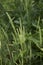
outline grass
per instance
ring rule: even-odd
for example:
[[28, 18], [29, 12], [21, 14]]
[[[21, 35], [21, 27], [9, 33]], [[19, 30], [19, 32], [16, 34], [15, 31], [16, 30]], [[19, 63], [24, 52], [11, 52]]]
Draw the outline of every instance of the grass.
[[[29, 16], [31, 16], [31, 11], [34, 11], [32, 9], [34, 5], [34, 1], [32, 0], [33, 1], [29, 0], [29, 1], [24, 0], [26, 1], [20, 0], [20, 4], [21, 2], [20, 7], [22, 4], [23, 9], [22, 13], [19, 8], [21, 7], [18, 8], [15, 7], [15, 9], [18, 9], [14, 11], [18, 11], [14, 13], [16, 13], [16, 15], [13, 13], [11, 12], [10, 14], [8, 11], [4, 11], [5, 14], [4, 17], [3, 16], [1, 20], [0, 18], [0, 65], [40, 65], [38, 64], [43, 65], [43, 32], [42, 21], [40, 16], [38, 16], [36, 20], [36, 17], [35, 20], [31, 20], [33, 19]], [[19, 3], [18, 5], [19, 2], [17, 2], [17, 4], [15, 0], [15, 5], [18, 7]], [[29, 3], [29, 8], [28, 6]], [[40, 22], [41, 20], [41, 24]], [[17, 14], [18, 13], [18, 16]]]

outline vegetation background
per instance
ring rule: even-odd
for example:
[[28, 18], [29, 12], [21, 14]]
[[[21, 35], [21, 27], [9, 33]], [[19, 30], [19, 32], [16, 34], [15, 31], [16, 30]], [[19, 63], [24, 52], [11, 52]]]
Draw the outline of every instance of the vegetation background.
[[43, 0], [0, 0], [0, 65], [43, 65]]

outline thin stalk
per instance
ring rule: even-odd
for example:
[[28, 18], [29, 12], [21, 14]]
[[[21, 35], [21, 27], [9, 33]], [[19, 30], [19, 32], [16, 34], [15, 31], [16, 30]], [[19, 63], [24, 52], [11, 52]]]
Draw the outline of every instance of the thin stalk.
[[[42, 39], [41, 28], [39, 26], [39, 32], [40, 42], [40, 46], [42, 46]], [[40, 61], [41, 65], [42, 65], [42, 63], [41, 52], [40, 53]]]
[[22, 65], [23, 65], [23, 51], [22, 53], [23, 49], [23, 46], [21, 42], [21, 47], [22, 57], [21, 55]]
[[39, 32], [40, 42], [40, 46], [42, 46], [42, 37], [41, 28], [39, 26]]
[[31, 63], [32, 51], [31, 44], [31, 40], [30, 42], [30, 63], [29, 64], [31, 65]]
[[2, 58], [0, 58], [1, 62], [1, 65], [2, 65]]
[[8, 13], [7, 11], [6, 13], [7, 17], [8, 15], [9, 21], [14, 31], [15, 35], [17, 35], [17, 33], [15, 27], [11, 18], [9, 14]]
[[[2, 65], [2, 57], [0, 56], [1, 65]], [[0, 51], [1, 51], [1, 40], [0, 42]], [[0, 53], [1, 53], [1, 52], [0, 52]]]
[[7, 39], [8, 41], [8, 35], [3, 28], [1, 28], [4, 34], [4, 35]]
[[[22, 52], [21, 60], [22, 59], [22, 65], [23, 65], [23, 42], [22, 41], [20, 42], [21, 44], [20, 44], [21, 45], [21, 52]], [[19, 30], [20, 30], [20, 34], [22, 34], [23, 33], [22, 24], [20, 19], [20, 29]], [[22, 40], [22, 39], [21, 39]]]
[[27, 22], [29, 20], [29, 16], [28, 13], [29, 15], [28, 8], [28, 0], [25, 0], [25, 6], [27, 18]]
[[[39, 31], [39, 35], [40, 43], [40, 48], [42, 45], [42, 34], [41, 29], [39, 24], [40, 22], [40, 16], [38, 20]], [[40, 64], [42, 65], [42, 63], [41, 52], [40, 53]]]

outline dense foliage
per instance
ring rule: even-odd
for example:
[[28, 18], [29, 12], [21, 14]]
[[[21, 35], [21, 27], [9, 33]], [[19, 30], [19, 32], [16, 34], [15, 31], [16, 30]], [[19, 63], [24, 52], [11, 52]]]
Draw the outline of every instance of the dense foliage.
[[0, 0], [0, 65], [43, 65], [43, 0]]

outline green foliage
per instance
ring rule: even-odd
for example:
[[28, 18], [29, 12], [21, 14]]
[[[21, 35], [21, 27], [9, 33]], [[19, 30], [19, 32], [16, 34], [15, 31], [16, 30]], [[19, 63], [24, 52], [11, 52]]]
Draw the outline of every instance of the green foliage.
[[40, 65], [38, 64], [43, 65], [43, 0], [0, 0], [0, 65]]

